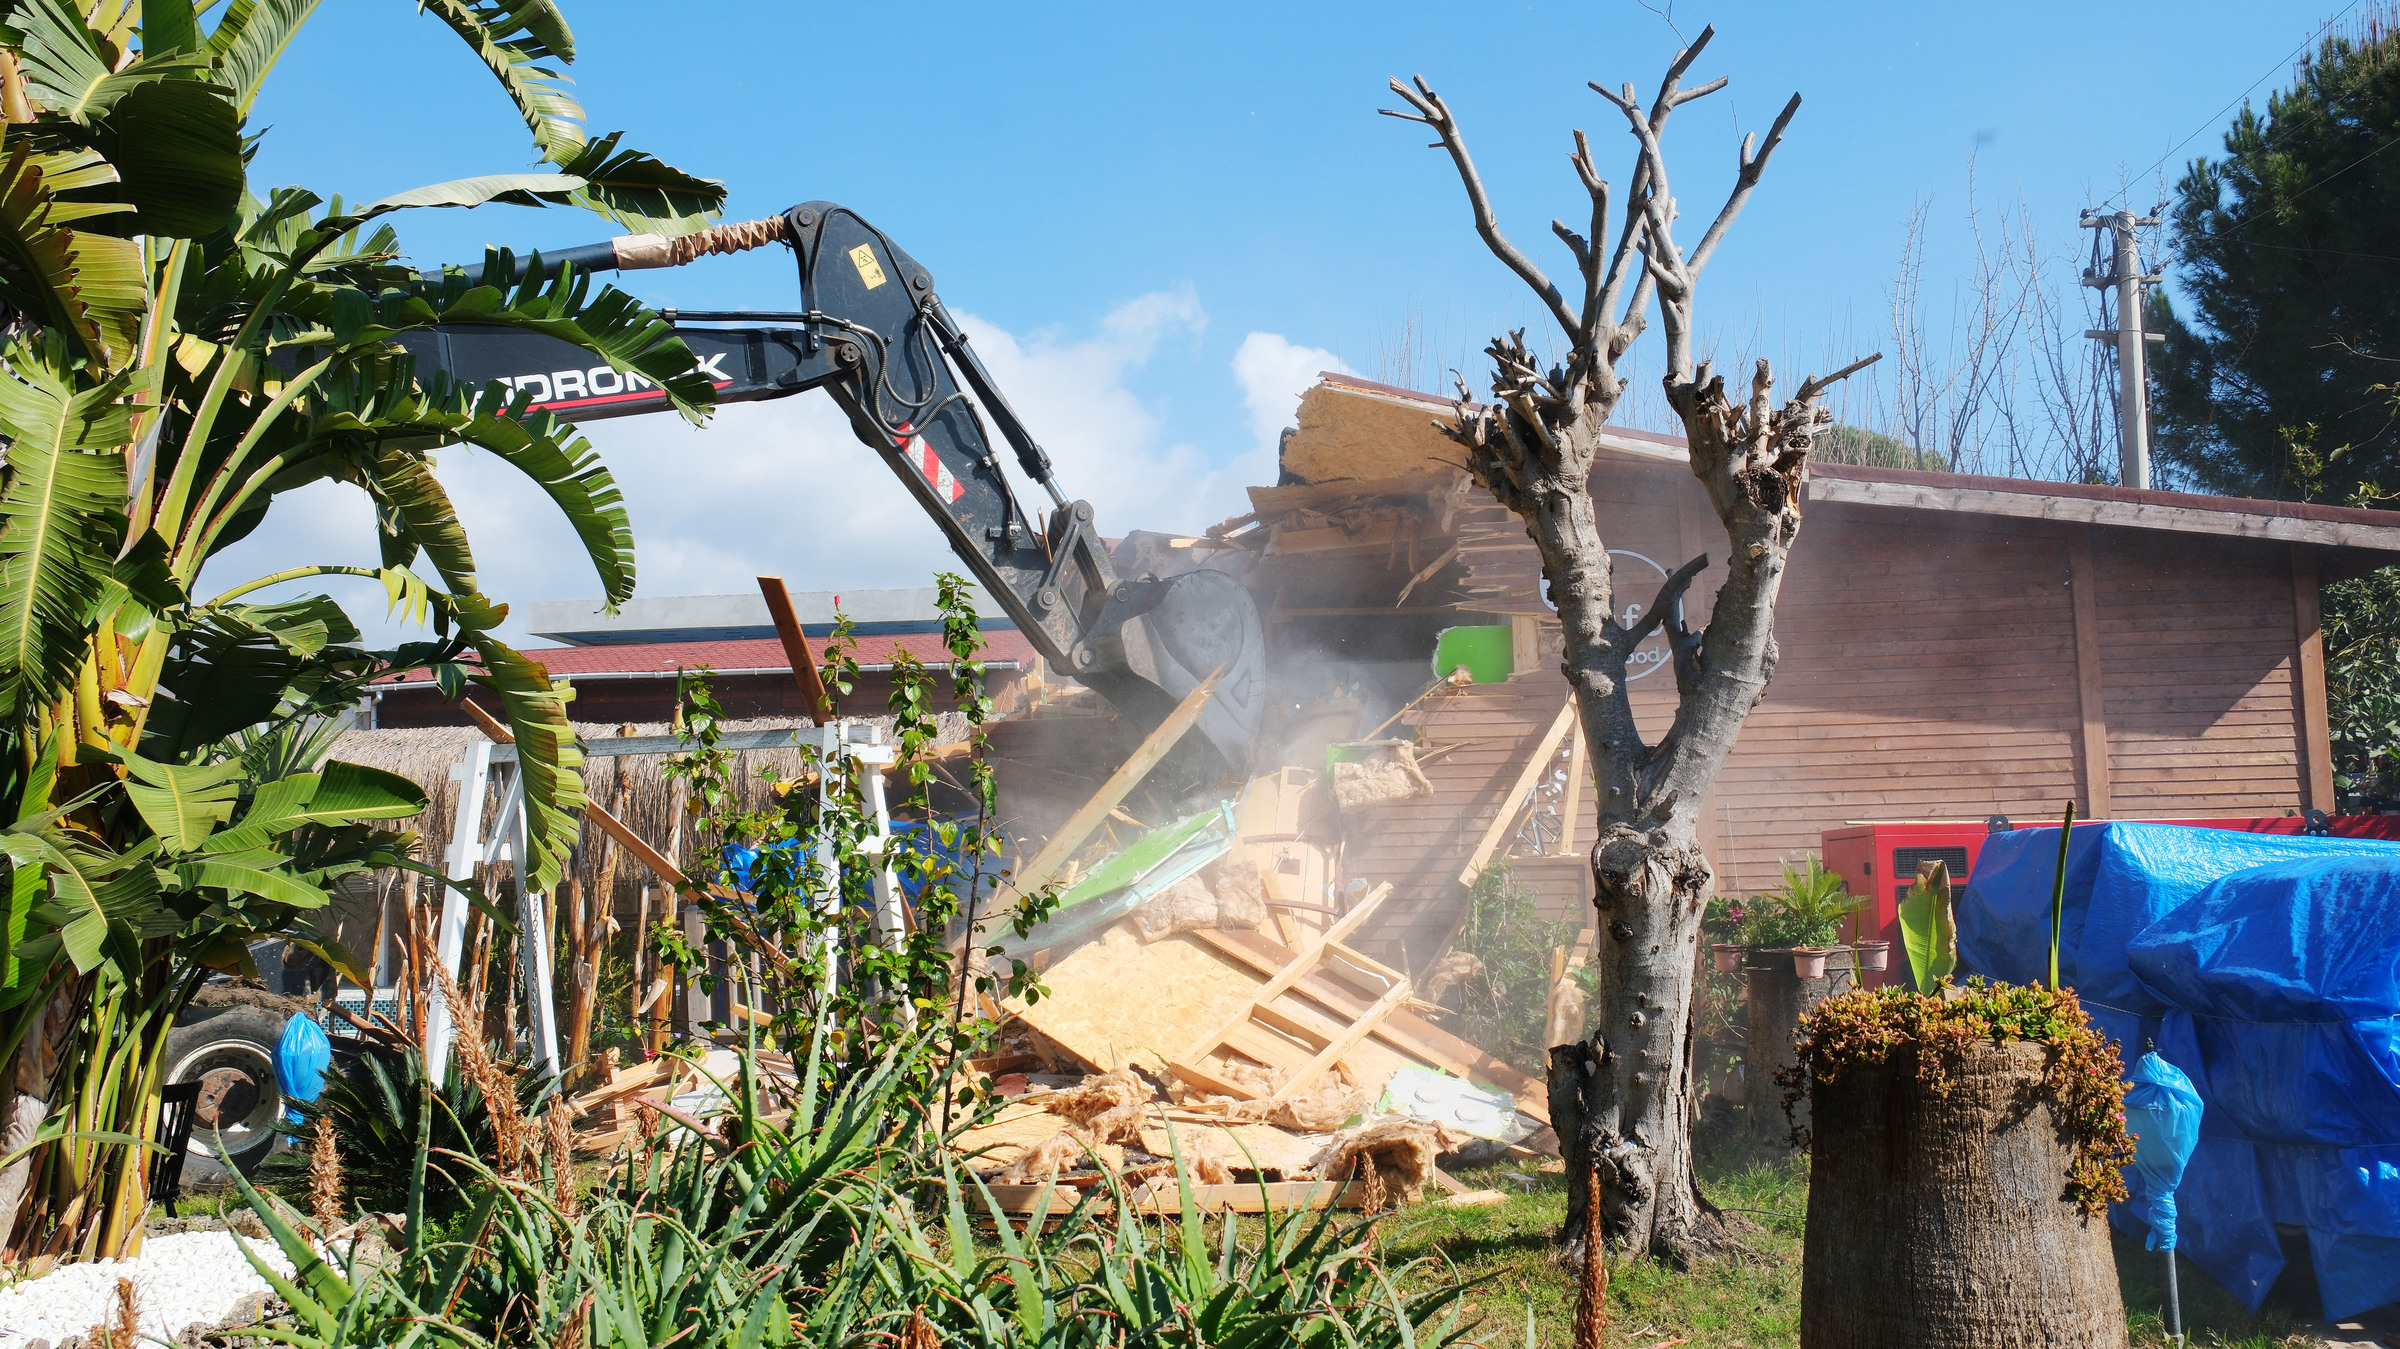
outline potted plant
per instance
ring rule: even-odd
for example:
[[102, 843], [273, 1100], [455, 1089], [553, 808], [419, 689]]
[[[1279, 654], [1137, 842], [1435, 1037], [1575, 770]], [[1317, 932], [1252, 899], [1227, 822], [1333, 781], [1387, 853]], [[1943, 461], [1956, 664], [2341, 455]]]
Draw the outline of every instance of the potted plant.
[[1710, 945], [1715, 971], [1723, 976], [1740, 973], [1746, 949], [1738, 939], [1744, 922], [1748, 916], [1747, 908], [1741, 901], [1723, 896], [1713, 896], [1709, 901], [1704, 913], [1702, 928], [1706, 935], [1736, 940], [1717, 940]]
[[1785, 863], [1781, 888], [1757, 897], [1757, 907], [1744, 928], [1748, 946], [1790, 954], [1796, 975], [1804, 980], [1825, 978], [1827, 957], [1836, 951], [1842, 920], [1858, 912], [1867, 900], [1851, 895], [1843, 878], [1826, 867], [1818, 856], [1810, 854], [1801, 868]]
[[[2132, 1156], [2115, 1045], [2091, 1026], [2070, 989], [1951, 982], [1957, 956], [1947, 869], [1936, 862], [1924, 867], [1899, 912], [1912, 985], [1851, 992], [1824, 999], [1804, 1017], [1795, 1063], [1779, 1075], [1794, 1143], [1811, 1149], [1800, 1333], [1802, 1349], [1937, 1345], [1962, 1349], [2035, 1344], [2121, 1349], [2129, 1340], [2107, 1229], [2106, 1206], [2127, 1195], [2120, 1173]], [[1859, 1233], [1909, 1233], [1906, 1241], [1861, 1241]]]

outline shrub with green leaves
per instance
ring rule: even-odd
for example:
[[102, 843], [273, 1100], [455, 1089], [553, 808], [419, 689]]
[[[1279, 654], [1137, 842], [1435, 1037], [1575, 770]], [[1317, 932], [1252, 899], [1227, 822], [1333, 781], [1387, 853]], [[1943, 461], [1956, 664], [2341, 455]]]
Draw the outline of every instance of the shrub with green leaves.
[[948, 1152], [932, 1119], [914, 1104], [909, 1081], [946, 1056], [940, 1044], [901, 1036], [863, 1074], [831, 1074], [820, 1051], [806, 1054], [800, 1080], [779, 1095], [745, 1053], [727, 1114], [697, 1134], [667, 1111], [608, 1162], [598, 1184], [561, 1186], [549, 1160], [537, 1176], [505, 1180], [468, 1157], [443, 1158], [471, 1177], [461, 1216], [437, 1229], [424, 1221], [421, 1179], [400, 1248], [377, 1261], [340, 1249], [320, 1257], [299, 1214], [237, 1181], [296, 1272], [287, 1279], [253, 1258], [291, 1312], [263, 1329], [271, 1339], [308, 1349], [511, 1344], [749, 1349], [759, 1345], [1208, 1346], [1438, 1347], [1463, 1339], [1460, 1282], [1378, 1261], [1368, 1220], [1339, 1210], [1270, 1214], [1253, 1225], [1203, 1216], [1186, 1181], [1174, 1213], [1151, 1217], [1122, 1189], [1095, 1189], [1080, 1203], [1014, 1216]]
[[1467, 916], [1453, 949], [1477, 956], [1482, 969], [1459, 984], [1453, 999], [1461, 1012], [1452, 1029], [1463, 1038], [1525, 1072], [1543, 1073], [1547, 1062], [1547, 1011], [1553, 950], [1574, 944], [1579, 928], [1575, 922], [1544, 919], [1536, 894], [1516, 883], [1504, 859], [1482, 870], [1467, 895]]

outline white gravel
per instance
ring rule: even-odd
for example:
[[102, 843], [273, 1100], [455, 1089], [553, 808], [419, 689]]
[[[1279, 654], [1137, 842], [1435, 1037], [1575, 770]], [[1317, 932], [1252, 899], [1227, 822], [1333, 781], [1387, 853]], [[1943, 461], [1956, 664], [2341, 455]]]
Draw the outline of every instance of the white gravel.
[[41, 1277], [0, 1290], [0, 1345], [14, 1349], [40, 1339], [56, 1344], [98, 1326], [116, 1324], [118, 1279], [131, 1277], [137, 1289], [137, 1311], [142, 1334], [171, 1341], [188, 1326], [221, 1324], [245, 1296], [272, 1291], [235, 1244], [243, 1243], [280, 1274], [289, 1276], [291, 1265], [271, 1241], [240, 1238], [226, 1230], [148, 1236], [141, 1255], [133, 1259], [64, 1264]]

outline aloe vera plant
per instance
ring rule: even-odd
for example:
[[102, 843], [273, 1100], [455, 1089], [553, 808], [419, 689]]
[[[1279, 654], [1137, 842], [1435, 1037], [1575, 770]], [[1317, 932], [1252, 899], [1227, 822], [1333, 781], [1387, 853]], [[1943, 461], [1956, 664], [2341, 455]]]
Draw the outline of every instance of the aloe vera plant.
[[904, 1040], [869, 1069], [839, 1078], [812, 1052], [797, 1082], [772, 1092], [749, 1053], [725, 1090], [730, 1108], [707, 1135], [673, 1125], [651, 1145], [633, 1141], [587, 1195], [560, 1188], [547, 1160], [533, 1174], [503, 1177], [477, 1157], [445, 1156], [442, 1163], [469, 1180], [470, 1206], [438, 1236], [422, 1215], [420, 1169], [402, 1250], [376, 1262], [318, 1250], [298, 1215], [236, 1179], [295, 1273], [286, 1277], [252, 1257], [292, 1312], [252, 1334], [305, 1349], [524, 1344], [637, 1349], [752, 1349], [772, 1345], [1189, 1346], [1358, 1346], [1365, 1349], [1452, 1345], [1467, 1335], [1458, 1280], [1417, 1280], [1376, 1260], [1365, 1222], [1335, 1210], [1269, 1214], [1255, 1227], [1223, 1217], [1212, 1235], [1178, 1156], [1180, 1206], [1162, 1222], [1119, 1185], [1096, 1191], [1068, 1211], [1012, 1215], [959, 1160], [912, 1096], [912, 1076], [936, 1045]]
[[1957, 958], [1952, 886], [1945, 861], [1920, 862], [1916, 878], [1897, 910], [1915, 991], [1930, 995], [1956, 968]]

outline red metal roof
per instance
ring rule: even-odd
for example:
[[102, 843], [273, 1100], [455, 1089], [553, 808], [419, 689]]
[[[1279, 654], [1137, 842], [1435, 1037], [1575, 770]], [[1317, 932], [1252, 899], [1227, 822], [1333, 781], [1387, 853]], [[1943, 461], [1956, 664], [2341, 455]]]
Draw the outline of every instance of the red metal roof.
[[[706, 668], [716, 671], [788, 671], [792, 666], [778, 638], [690, 641], [527, 649], [524, 654], [542, 664], [553, 678], [571, 678], [583, 675], [672, 677], [678, 670]], [[855, 638], [854, 657], [862, 667], [888, 666], [903, 648], [928, 665], [946, 665], [953, 658], [937, 633], [862, 635]], [[1015, 629], [986, 630], [979, 660], [1022, 667], [1035, 655], [1031, 643]], [[412, 683], [430, 680], [430, 673], [419, 669], [387, 682]], [[812, 640], [811, 647], [822, 657], [822, 643]]]

